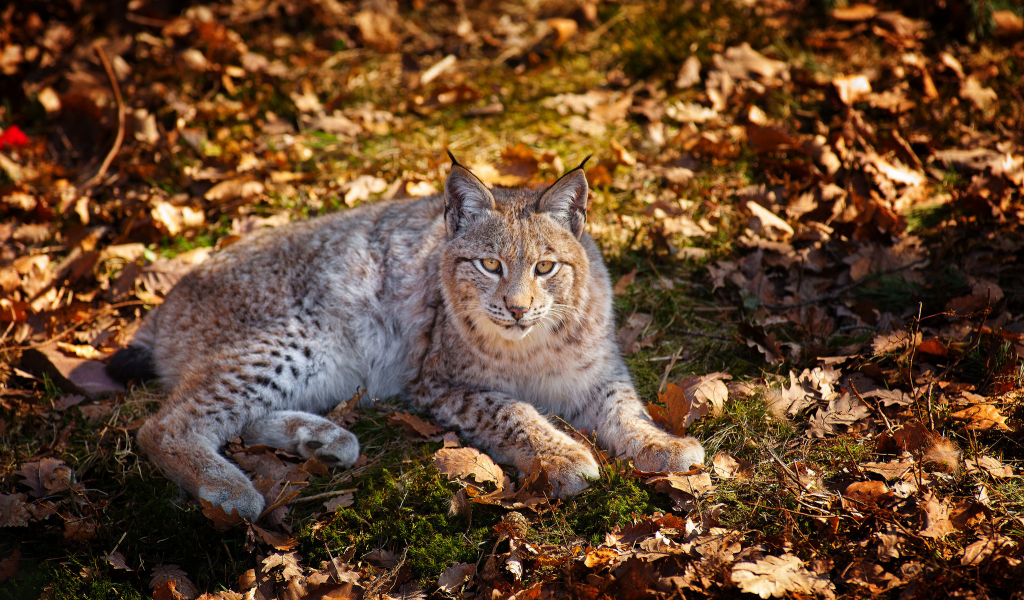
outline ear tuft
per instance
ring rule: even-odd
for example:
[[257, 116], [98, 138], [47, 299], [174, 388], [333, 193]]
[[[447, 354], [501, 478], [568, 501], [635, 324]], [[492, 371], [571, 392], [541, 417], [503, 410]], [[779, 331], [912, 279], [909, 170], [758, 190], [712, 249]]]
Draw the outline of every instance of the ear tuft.
[[579, 238], [582, 234], [586, 218], [589, 187], [582, 167], [590, 157], [588, 156], [580, 166], [563, 176], [544, 192], [538, 201], [537, 208], [538, 212], [547, 212], [551, 217], [571, 231], [575, 237]]
[[449, 238], [454, 237], [461, 228], [476, 219], [484, 216], [495, 208], [495, 202], [491, 193], [481, 181], [466, 168], [458, 164], [449, 151], [453, 164], [451, 170], [446, 180], [444, 189], [445, 201], [445, 218]]

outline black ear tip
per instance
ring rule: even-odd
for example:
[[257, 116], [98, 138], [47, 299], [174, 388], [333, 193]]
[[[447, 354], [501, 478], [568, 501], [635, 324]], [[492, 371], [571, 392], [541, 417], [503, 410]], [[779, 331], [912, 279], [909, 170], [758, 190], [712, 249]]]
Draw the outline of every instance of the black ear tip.
[[592, 154], [588, 155], [587, 155], [576, 169], [582, 170], [587, 162], [591, 159], [593, 155]]
[[450, 150], [446, 148], [446, 151], [451, 161], [453, 166], [460, 166], [453, 154]]

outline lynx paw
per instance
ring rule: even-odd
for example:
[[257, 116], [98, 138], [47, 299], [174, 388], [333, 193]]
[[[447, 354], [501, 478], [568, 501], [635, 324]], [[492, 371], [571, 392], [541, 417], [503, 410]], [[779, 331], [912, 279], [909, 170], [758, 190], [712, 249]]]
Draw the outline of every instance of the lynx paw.
[[205, 485], [199, 488], [198, 493], [199, 497], [223, 508], [226, 513], [231, 514], [233, 509], [237, 509], [240, 516], [255, 522], [262, 512], [266, 502], [262, 496], [247, 479], [244, 484], [239, 482], [234, 485], [217, 486]]
[[359, 444], [355, 435], [343, 428], [332, 424], [331, 428], [324, 427], [303, 431], [298, 446], [298, 453], [305, 458], [316, 458], [331, 468], [340, 466], [348, 469], [359, 457]]
[[702, 464], [706, 453], [700, 443], [693, 437], [681, 438], [667, 435], [665, 438], [654, 441], [641, 448], [634, 458], [634, 465], [638, 470], [648, 472], [682, 472], [690, 470], [692, 464]]
[[584, 446], [578, 448], [566, 449], [557, 454], [546, 454], [540, 457], [541, 465], [547, 473], [549, 481], [553, 485], [552, 496], [559, 498], [574, 495], [589, 487], [589, 480], [597, 479], [600, 474], [599, 465], [590, 452]]

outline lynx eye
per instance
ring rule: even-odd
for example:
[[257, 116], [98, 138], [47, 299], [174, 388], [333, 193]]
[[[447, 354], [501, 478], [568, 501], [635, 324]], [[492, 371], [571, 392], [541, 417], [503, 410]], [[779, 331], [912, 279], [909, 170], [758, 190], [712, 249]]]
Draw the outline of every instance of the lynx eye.
[[542, 261], [536, 264], [536, 273], [539, 275], [545, 275], [551, 272], [554, 267], [555, 263], [551, 261]]
[[483, 268], [487, 271], [493, 273], [501, 273], [501, 263], [497, 259], [489, 258], [484, 259], [480, 259], [480, 263]]

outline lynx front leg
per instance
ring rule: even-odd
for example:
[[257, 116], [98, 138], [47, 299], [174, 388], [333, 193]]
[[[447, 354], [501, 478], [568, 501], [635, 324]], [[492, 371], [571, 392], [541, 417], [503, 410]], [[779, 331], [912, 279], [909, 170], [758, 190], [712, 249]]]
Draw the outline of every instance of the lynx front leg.
[[357, 460], [359, 453], [359, 443], [352, 433], [330, 421], [317, 415], [296, 411], [276, 411], [248, 425], [242, 434], [242, 438], [249, 444], [263, 444], [295, 452], [305, 458], [316, 458], [330, 467], [340, 466], [348, 468]]
[[647, 411], [639, 399], [633, 386], [627, 382], [613, 382], [605, 385], [599, 390], [591, 418], [600, 442], [616, 453], [632, 459], [637, 470], [653, 472], [676, 472], [689, 470], [693, 464], [702, 464], [706, 453], [698, 440], [692, 437], [680, 437], [669, 434], [655, 425]]
[[535, 458], [539, 459], [553, 486], [553, 493], [557, 498], [575, 494], [589, 487], [588, 479], [596, 479], [599, 475], [599, 466], [588, 448], [556, 428], [530, 404], [516, 400], [506, 394], [471, 391], [448, 391], [421, 404], [429, 407], [435, 419], [444, 426], [457, 428], [468, 438], [498, 461], [511, 463], [524, 472], [529, 472]]

